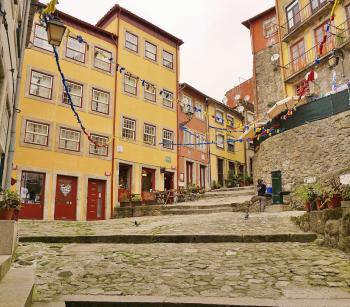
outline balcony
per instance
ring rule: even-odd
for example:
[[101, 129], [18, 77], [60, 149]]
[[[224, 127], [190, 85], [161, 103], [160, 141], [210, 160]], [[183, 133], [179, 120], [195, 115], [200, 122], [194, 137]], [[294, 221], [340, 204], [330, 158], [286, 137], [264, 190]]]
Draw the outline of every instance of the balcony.
[[310, 4], [314, 2], [311, 1], [305, 6], [298, 11], [282, 25], [280, 30], [281, 32], [282, 42], [286, 42], [290, 41], [293, 37], [299, 33], [313, 20], [326, 12], [328, 12], [332, 4], [328, 1], [322, 1], [324, 2], [319, 1], [317, 6]]
[[[298, 76], [299, 74], [315, 64], [315, 62], [318, 57], [320, 44], [317, 44], [295, 59], [284, 66], [285, 72], [285, 81], [290, 82], [294, 81], [294, 77]], [[323, 51], [319, 61], [321, 61], [327, 57], [333, 49], [340, 49], [350, 41], [350, 19], [349, 19], [337, 27], [331, 27], [331, 32], [328, 36], [326, 42], [323, 47]]]

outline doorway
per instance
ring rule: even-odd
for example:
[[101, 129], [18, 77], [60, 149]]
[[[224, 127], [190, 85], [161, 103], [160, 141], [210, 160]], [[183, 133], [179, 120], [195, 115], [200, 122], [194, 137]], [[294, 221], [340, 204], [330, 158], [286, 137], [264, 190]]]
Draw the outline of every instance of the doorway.
[[61, 175], [57, 175], [56, 193], [55, 206], [55, 211], [54, 216], [55, 220], [76, 220], [77, 193], [77, 177], [65, 176]]
[[45, 187], [45, 174], [35, 172], [23, 171], [21, 181], [21, 189], [20, 191], [22, 203], [22, 207], [19, 214], [19, 219], [35, 219], [39, 220], [43, 219], [44, 209]]
[[202, 165], [200, 165], [200, 188], [204, 188], [206, 187], [205, 183], [205, 179], [206, 167]]
[[119, 166], [119, 175], [118, 196], [118, 201], [120, 202], [124, 202], [129, 201], [131, 192], [132, 178], [132, 166], [127, 164], [120, 163]]
[[153, 192], [155, 189], [155, 170], [153, 169], [146, 168], [142, 168], [142, 178], [141, 183], [142, 187], [142, 191], [141, 195], [143, 200], [149, 200], [153, 198]]
[[217, 165], [218, 179], [218, 183], [222, 188], [224, 185], [224, 160], [219, 158], [217, 160]]
[[170, 172], [165, 172], [164, 175], [164, 190], [170, 190], [174, 189], [174, 173]]
[[104, 220], [105, 218], [105, 195], [106, 183], [104, 180], [88, 179], [88, 183], [87, 206], [87, 220]]
[[187, 188], [191, 185], [193, 184], [193, 163], [188, 161], [186, 161], [186, 186]]

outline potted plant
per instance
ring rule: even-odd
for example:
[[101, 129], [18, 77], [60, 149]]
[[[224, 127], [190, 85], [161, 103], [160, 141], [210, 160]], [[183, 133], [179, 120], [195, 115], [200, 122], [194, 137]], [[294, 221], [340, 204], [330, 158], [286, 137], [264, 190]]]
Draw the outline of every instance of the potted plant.
[[350, 207], [350, 185], [342, 185], [341, 190], [342, 191], [341, 196], [342, 196], [341, 207]]
[[[11, 220], [13, 217], [15, 211], [19, 211], [21, 206], [21, 202], [20, 197], [17, 191], [7, 190], [6, 190], [2, 193], [0, 203], [0, 220]], [[16, 219], [18, 218], [18, 214], [16, 214]]]
[[238, 180], [238, 176], [232, 171], [229, 171], [228, 176], [227, 182], [227, 186], [230, 188], [235, 187], [239, 184]]
[[132, 205], [136, 206], [140, 206], [142, 203], [142, 199], [140, 194], [132, 194], [131, 199]]
[[313, 186], [305, 184], [301, 184], [297, 186], [293, 194], [298, 200], [304, 204], [305, 208], [306, 211], [309, 212], [311, 211], [311, 202], [315, 200], [316, 199], [316, 195], [314, 191]]
[[332, 176], [328, 182], [329, 186], [327, 190], [326, 191], [326, 195], [327, 195], [329, 199], [327, 204], [328, 206], [328, 208], [336, 208], [341, 206], [341, 193], [342, 193], [341, 189], [341, 185], [340, 181], [339, 176]]

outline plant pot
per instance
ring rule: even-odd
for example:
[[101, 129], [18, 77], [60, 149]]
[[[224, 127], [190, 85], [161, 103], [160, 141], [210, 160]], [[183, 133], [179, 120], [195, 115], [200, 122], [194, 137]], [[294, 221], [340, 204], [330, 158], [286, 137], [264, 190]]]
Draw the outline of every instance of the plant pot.
[[343, 199], [341, 202], [341, 207], [344, 208], [350, 208], [350, 200], [344, 201]]
[[132, 201], [131, 204], [132, 202], [132, 206], [141, 206], [142, 205], [142, 201]]
[[14, 208], [11, 208], [7, 209], [0, 209], [0, 220], [11, 220], [14, 212]]
[[316, 204], [317, 210], [321, 210], [322, 204], [322, 202], [320, 198], [317, 198], [316, 200]]
[[341, 206], [341, 195], [337, 194], [334, 194], [332, 198], [330, 200], [328, 204], [328, 208], [336, 208]]
[[306, 212], [310, 212], [311, 210], [311, 203], [310, 202], [306, 202], [305, 204], [305, 208]]

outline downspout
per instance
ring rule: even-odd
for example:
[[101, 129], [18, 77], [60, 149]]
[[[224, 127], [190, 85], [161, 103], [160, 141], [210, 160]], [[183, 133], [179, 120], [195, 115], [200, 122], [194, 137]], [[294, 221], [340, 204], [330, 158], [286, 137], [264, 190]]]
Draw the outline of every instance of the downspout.
[[[111, 216], [110, 214], [111, 219], [113, 218], [114, 198], [114, 194], [115, 190], [114, 187], [115, 165], [115, 152], [116, 140], [115, 142], [116, 134], [116, 116], [117, 100], [118, 78], [118, 72], [116, 68], [115, 73], [115, 79], [114, 98], [115, 102], [113, 110], [113, 130], [112, 151], [112, 161], [111, 182]], [[120, 8], [118, 13], [117, 34], [117, 39], [115, 40], [116, 52], [116, 65], [118, 62], [118, 42], [119, 38], [120, 18], [121, 8]]]
[[[179, 129], [179, 113], [178, 115], [179, 109], [178, 111], [179, 105], [178, 100], [180, 96], [179, 89], [179, 45], [177, 42], [176, 47], [176, 125], [178, 133], [177, 134], [176, 133], [177, 137], [176, 143], [178, 143], [179, 138], [179, 134], [181, 129]], [[176, 188], [178, 188], [179, 178], [180, 180], [179, 174], [180, 156], [179, 152], [180, 150], [180, 146], [177, 146], [177, 151], [176, 149], [177, 156], [176, 175], [177, 173]]]
[[[208, 151], [208, 160], [209, 178], [209, 187], [208, 187], [211, 191], [211, 185], [212, 181], [211, 174], [211, 150], [210, 144], [207, 145]], [[206, 118], [207, 126], [207, 130], [208, 134], [207, 135], [209, 139], [209, 141], [207, 138], [207, 142], [210, 142], [209, 117], [208, 115], [209, 111], [209, 100], [207, 96], [206, 98], [206, 110], [207, 114]]]
[[278, 27], [279, 46], [280, 58], [280, 68], [283, 85], [283, 91], [284, 97], [287, 97], [287, 93], [285, 81], [284, 61], [283, 55], [282, 44], [282, 38], [280, 28], [281, 23], [280, 20], [280, 16], [279, 12], [280, 12], [279, 2], [280, 1], [276, 0], [276, 9], [277, 21], [279, 26]]
[[251, 22], [249, 20], [249, 26], [251, 33], [251, 40], [253, 59], [253, 67], [254, 85], [256, 86], [254, 86], [256, 101], [255, 105], [256, 105], [255, 111], [256, 110], [255, 116], [255, 120], [257, 120], [258, 119], [259, 103], [257, 86], [256, 69], [255, 57], [254, 46], [254, 42], [253, 40], [254, 36], [252, 32], [253, 30]]
[[17, 112], [19, 104], [20, 92], [21, 83], [23, 67], [24, 58], [24, 54], [26, 47], [26, 41], [28, 25], [29, 15], [31, 4], [31, 0], [27, 0], [25, 4], [24, 22], [23, 23], [24, 25], [21, 37], [21, 48], [18, 68], [17, 75], [15, 95], [15, 98], [12, 111], [12, 118], [11, 127], [9, 148], [8, 153], [8, 157], [6, 165], [6, 169], [5, 186], [6, 189], [10, 188], [11, 184], [12, 166], [14, 158], [15, 145], [16, 141], [16, 132], [17, 116]]

